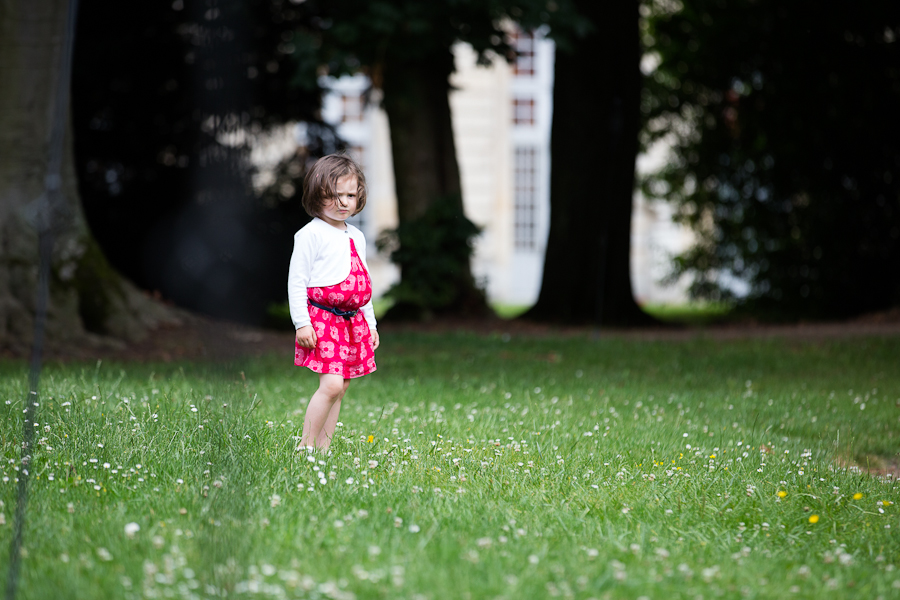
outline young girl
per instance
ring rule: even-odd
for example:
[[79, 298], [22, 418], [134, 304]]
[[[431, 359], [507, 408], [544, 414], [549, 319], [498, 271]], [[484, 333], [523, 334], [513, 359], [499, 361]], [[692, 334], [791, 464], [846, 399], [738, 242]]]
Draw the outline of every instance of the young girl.
[[365, 207], [367, 190], [364, 176], [358, 164], [346, 155], [330, 155], [319, 159], [305, 177], [302, 204], [313, 220], [295, 234], [288, 280], [288, 294], [291, 316], [296, 330], [295, 365], [304, 366], [319, 374], [319, 386], [307, 407], [299, 450], [327, 449], [333, 437], [343, 397], [351, 380], [375, 371], [374, 351], [380, 344], [371, 300], [372, 292], [366, 259], [366, 242], [362, 232], [345, 221]]

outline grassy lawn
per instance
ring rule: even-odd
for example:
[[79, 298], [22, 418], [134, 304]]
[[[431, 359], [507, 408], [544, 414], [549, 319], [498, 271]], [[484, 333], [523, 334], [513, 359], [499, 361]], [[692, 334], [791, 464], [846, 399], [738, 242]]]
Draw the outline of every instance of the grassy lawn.
[[[331, 457], [308, 457], [294, 452], [305, 403], [316, 387], [315, 375], [292, 367], [290, 355], [223, 365], [197, 363], [50, 365], [44, 370], [19, 598], [545, 598], [900, 598], [900, 491], [892, 479], [866, 474], [864, 465], [896, 461], [900, 411], [900, 338], [860, 338], [823, 342], [775, 340], [648, 342], [607, 339], [405, 334], [384, 337], [376, 373], [351, 384]], [[1, 363], [0, 488], [0, 564], [9, 564], [26, 375], [24, 363]]]

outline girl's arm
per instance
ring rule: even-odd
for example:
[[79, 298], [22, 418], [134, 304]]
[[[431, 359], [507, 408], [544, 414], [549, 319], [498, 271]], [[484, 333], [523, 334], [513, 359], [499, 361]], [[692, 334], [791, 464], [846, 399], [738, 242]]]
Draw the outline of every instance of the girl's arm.
[[[361, 309], [371, 331], [373, 332], [376, 344], [378, 340], [376, 331], [377, 327], [377, 322], [374, 314], [373, 301], [371, 300], [361, 308]], [[366, 257], [366, 243], [363, 233], [357, 229], [359, 239], [355, 240], [357, 251], [364, 266], [367, 272], [371, 273], [367, 264]]]
[[307, 302], [307, 289], [313, 261], [315, 257], [315, 245], [310, 231], [302, 229], [294, 235], [294, 245], [290, 263], [287, 286], [289, 307], [295, 330], [302, 328], [311, 324]]
[[[380, 344], [380, 337], [376, 327], [377, 327], [377, 323], [374, 314], [373, 301], [371, 300], [361, 308], [362, 312], [368, 324], [373, 343], [373, 350], [377, 349]], [[369, 268], [366, 266], [367, 272]]]
[[368, 303], [361, 308], [363, 315], [368, 323], [369, 327], [371, 331], [375, 331], [377, 327], [377, 322], [374, 315], [373, 301], [371, 299]]

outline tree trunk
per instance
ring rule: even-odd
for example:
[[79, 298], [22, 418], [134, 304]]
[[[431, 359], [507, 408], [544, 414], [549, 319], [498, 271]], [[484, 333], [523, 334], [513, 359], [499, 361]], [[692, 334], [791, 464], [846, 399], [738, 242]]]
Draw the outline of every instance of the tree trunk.
[[591, 0], [576, 2], [579, 11], [593, 22], [595, 29], [586, 36], [575, 41], [571, 52], [558, 51], [556, 59], [551, 138], [551, 219], [541, 290], [537, 304], [523, 317], [534, 320], [614, 326], [629, 326], [649, 323], [653, 320], [639, 309], [633, 298], [630, 273], [630, 240], [632, 200], [639, 127], [639, 104], [641, 84], [637, 2], [596, 3]]
[[[68, 2], [64, 0], [9, 0], [0, 4], [0, 352], [22, 355], [32, 342], [38, 271], [38, 235], [26, 217], [29, 207], [44, 191], [54, 99], [59, 76]], [[146, 297], [111, 268], [87, 228], [79, 200], [73, 163], [71, 133], [67, 129], [62, 167], [62, 194], [67, 205], [65, 227], [57, 234], [52, 259], [49, 304], [46, 329], [48, 346], [61, 350], [77, 344], [135, 340], [144, 336], [149, 328], [162, 322], [176, 320], [170, 311]]]
[[460, 176], [453, 135], [449, 102], [449, 78], [453, 69], [453, 55], [448, 52], [438, 61], [425, 65], [391, 64], [386, 67], [383, 84], [384, 98], [383, 104], [389, 120], [398, 206], [398, 218], [402, 223], [421, 217], [432, 203], [448, 196], [462, 209]]
[[416, 307], [401, 298], [388, 314], [389, 318], [426, 318], [432, 314], [481, 316], [489, 314], [484, 293], [476, 287], [471, 271], [469, 239], [463, 232], [477, 230], [464, 216], [460, 177], [452, 129], [449, 99], [449, 79], [454, 67], [452, 53], [448, 49], [426, 62], [406, 62], [396, 59], [384, 65], [382, 87], [384, 98], [383, 103], [389, 122], [398, 207], [400, 246], [421, 235], [404, 235], [410, 228], [435, 227], [434, 237], [444, 242], [417, 246], [415, 252], [420, 254], [413, 265], [399, 261], [401, 269], [401, 285], [408, 289], [418, 286], [412, 274], [430, 263], [453, 263], [446, 273], [453, 283], [453, 297], [429, 306], [428, 292], [421, 289], [412, 292]]

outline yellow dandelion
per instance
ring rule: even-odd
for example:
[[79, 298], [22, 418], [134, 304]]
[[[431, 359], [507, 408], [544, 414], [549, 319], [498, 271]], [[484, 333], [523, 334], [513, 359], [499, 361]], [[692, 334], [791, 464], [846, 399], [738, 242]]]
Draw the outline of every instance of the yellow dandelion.
[[787, 496], [787, 492], [783, 490], [777, 492], [777, 496], [780, 498], [784, 498]]
[[367, 439], [368, 444], [369, 443], [373, 443], [374, 441], [374, 437], [373, 435], [369, 435]]
[[712, 454], [711, 453], [710, 458], [716, 458], [716, 455], [714, 454]]
[[853, 495], [853, 499], [855, 500], [859, 500], [863, 498], [863, 494], [861, 493], [856, 493]]
[[808, 519], [810, 523], [814, 524], [818, 522], [819, 520], [819, 516], [814, 514], [813, 514]]
[[887, 500], [883, 500], [882, 503], [885, 506], [889, 506], [894, 503], [892, 502]]

